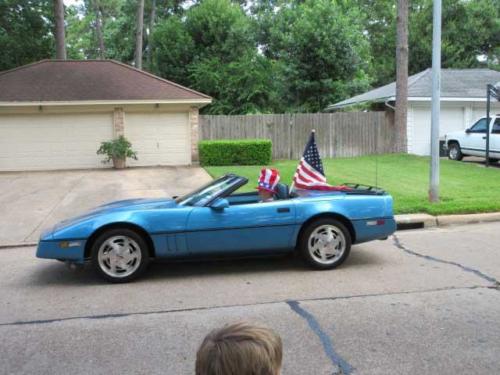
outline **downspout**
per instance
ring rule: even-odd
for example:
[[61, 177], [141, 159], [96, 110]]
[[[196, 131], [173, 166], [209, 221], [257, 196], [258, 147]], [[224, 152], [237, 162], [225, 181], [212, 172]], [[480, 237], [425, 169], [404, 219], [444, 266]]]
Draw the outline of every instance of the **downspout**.
[[386, 106], [394, 111], [395, 111], [396, 108], [390, 104], [389, 103], [390, 99], [391, 100], [390, 98], [388, 99], [384, 102], [385, 106]]

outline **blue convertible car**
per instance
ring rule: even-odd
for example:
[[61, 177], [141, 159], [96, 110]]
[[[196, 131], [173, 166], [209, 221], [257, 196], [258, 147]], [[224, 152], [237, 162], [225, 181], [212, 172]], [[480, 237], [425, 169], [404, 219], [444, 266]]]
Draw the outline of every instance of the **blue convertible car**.
[[391, 196], [378, 188], [350, 185], [349, 191], [323, 192], [310, 192], [306, 195], [289, 194], [287, 185], [278, 184], [275, 201], [260, 204], [257, 193], [236, 193], [238, 189], [249, 181], [245, 178], [232, 174], [228, 174], [213, 181], [190, 194], [174, 199], [136, 199], [114, 202], [99, 207], [83, 215], [60, 223], [42, 234], [37, 251], [37, 257], [55, 259], [75, 263], [82, 263], [89, 260], [100, 275], [113, 282], [125, 282], [135, 278], [142, 273], [153, 258], [177, 259], [197, 257], [232, 255], [242, 256], [284, 253], [297, 250], [310, 265], [318, 269], [329, 269], [340, 265], [349, 255], [351, 245], [377, 239], [385, 239], [395, 231], [396, 227], [393, 215]]

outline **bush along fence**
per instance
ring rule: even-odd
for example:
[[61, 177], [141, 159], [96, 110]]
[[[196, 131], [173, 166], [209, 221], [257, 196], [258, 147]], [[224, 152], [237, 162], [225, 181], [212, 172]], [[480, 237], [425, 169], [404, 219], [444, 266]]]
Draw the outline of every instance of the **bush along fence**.
[[215, 166], [232, 165], [266, 165], [270, 163], [272, 159], [272, 142], [266, 139], [260, 140], [257, 139], [253, 140], [207, 140], [199, 142], [199, 156], [200, 164], [204, 166], [215, 165]]
[[206, 115], [200, 116], [199, 129], [200, 140], [233, 139], [268, 139], [272, 141], [272, 158], [277, 159], [297, 159], [301, 157], [307, 140], [312, 129], [316, 129], [316, 140], [322, 157], [351, 157], [372, 154], [392, 153], [395, 149], [394, 124], [391, 113], [381, 112], [347, 112], [345, 113], [286, 114], [224, 116], [218, 115]]

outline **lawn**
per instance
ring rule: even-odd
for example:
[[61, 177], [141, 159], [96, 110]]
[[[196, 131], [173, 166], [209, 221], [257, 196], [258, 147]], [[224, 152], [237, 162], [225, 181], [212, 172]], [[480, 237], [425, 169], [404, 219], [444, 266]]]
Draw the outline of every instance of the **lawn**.
[[[433, 215], [500, 211], [500, 167], [485, 168], [477, 163], [457, 162], [441, 159], [440, 178], [440, 193], [441, 201], [435, 205], [428, 202], [429, 158], [403, 154], [389, 154], [377, 156], [367, 156], [351, 158], [323, 159], [325, 173], [330, 184], [339, 184], [343, 182], [355, 182], [380, 186], [390, 193], [394, 199], [395, 213], [418, 213], [425, 212]], [[249, 183], [243, 188], [249, 191], [255, 187], [261, 166], [225, 166], [221, 167], [204, 167], [212, 177], [217, 177], [225, 173], [231, 172], [248, 177]], [[269, 165], [280, 170], [282, 182], [290, 184], [297, 165], [298, 160], [278, 160]], [[375, 176], [378, 165], [378, 178]]]

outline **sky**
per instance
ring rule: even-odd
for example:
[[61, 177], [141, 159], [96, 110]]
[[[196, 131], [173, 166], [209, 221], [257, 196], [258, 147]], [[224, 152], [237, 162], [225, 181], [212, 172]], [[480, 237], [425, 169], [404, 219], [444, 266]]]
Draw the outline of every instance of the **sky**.
[[83, 1], [81, 0], [64, 0], [64, 4], [67, 6], [73, 5], [77, 5], [81, 3]]

